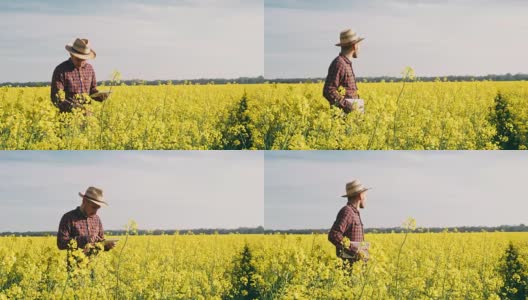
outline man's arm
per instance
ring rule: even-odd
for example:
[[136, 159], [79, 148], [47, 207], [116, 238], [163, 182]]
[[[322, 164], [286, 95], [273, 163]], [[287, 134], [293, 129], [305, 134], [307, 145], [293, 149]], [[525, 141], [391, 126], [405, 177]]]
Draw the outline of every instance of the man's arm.
[[345, 232], [349, 224], [350, 220], [350, 211], [345, 208], [341, 209], [338, 214], [336, 219], [328, 235], [328, 240], [338, 248], [342, 248], [341, 242], [342, 242], [344, 236], [344, 232]]
[[342, 103], [345, 97], [339, 94], [338, 89], [341, 84], [342, 79], [346, 71], [344, 67], [340, 64], [338, 60], [334, 60], [330, 66], [328, 72], [323, 90], [323, 96], [329, 101], [331, 105], [336, 105], [343, 108]]
[[70, 222], [64, 215], [61, 219], [57, 235], [57, 245], [60, 250], [64, 250], [68, 249], [68, 245], [71, 239], [70, 236]]
[[[99, 220], [99, 228], [98, 237], [98, 241], [105, 241], [104, 235], [104, 231], [102, 223], [100, 219]], [[107, 251], [108, 251], [115, 247], [116, 243], [111, 241], [106, 241], [104, 246], [104, 250]]]
[[51, 95], [50, 93], [52, 103], [57, 107], [59, 107], [59, 105], [62, 100], [59, 95], [59, 91], [65, 92], [64, 91], [64, 81], [63, 74], [56, 68], [53, 73], [52, 77], [51, 86]]
[[[98, 238], [98, 242], [104, 242], [105, 238], [104, 236], [104, 232], [103, 225], [100, 218], [98, 218], [99, 226]], [[104, 249], [106, 251], [108, 251], [113, 248], [114, 245], [106, 244], [105, 242]]]
[[[354, 237], [354, 233], [357, 228], [356, 227], [354, 227], [361, 223], [357, 214], [353, 213], [351, 213], [350, 216], [350, 226], [352, 226], [351, 229], [353, 234], [352, 234]], [[355, 244], [351, 243], [349, 249], [347, 249], [353, 253], [358, 253], [359, 249], [359, 247], [354, 245]]]
[[[98, 92], [99, 92], [97, 88], [97, 84], [95, 71], [94, 71], [92, 67], [91, 71], [92, 75], [92, 81], [91, 81], [89, 94], [92, 95]], [[93, 100], [101, 102], [107, 99], [107, 95], [100, 95], [100, 96], [92, 98]]]
[[92, 242], [90, 237], [84, 236], [77, 236], [75, 237], [71, 236], [71, 228], [72, 224], [70, 219], [65, 215], [61, 219], [59, 226], [59, 229], [57, 233], [57, 245], [60, 250], [64, 250], [68, 249], [69, 244], [71, 240], [76, 240], [78, 248], [84, 248], [88, 243]]
[[76, 105], [73, 100], [66, 97], [64, 83], [64, 74], [57, 67], [53, 73], [51, 85], [51, 90], [50, 94], [52, 103], [58, 108], [62, 111], [70, 112]]
[[98, 220], [99, 224], [99, 228], [98, 237], [99, 241], [103, 241], [104, 239], [104, 231], [102, 223], [100, 219], [100, 217]]
[[98, 92], [97, 85], [96, 76], [95, 72], [92, 67], [90, 70], [92, 77], [91, 75], [91, 79], [89, 95], [94, 94]]

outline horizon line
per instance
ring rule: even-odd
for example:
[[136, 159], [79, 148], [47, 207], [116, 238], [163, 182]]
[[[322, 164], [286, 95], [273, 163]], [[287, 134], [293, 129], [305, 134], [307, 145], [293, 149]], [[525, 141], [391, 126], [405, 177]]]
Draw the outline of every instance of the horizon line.
[[[142, 79], [138, 78], [126, 79], [121, 79], [120, 82], [163, 82], [208, 81], [227, 81], [227, 82], [241, 80], [281, 81], [304, 80], [325, 80], [326, 77], [296, 77], [268, 78], [261, 75], [256, 76], [244, 76], [233, 78], [223, 78], [219, 77], [213, 78], [201, 77], [203, 78], [181, 79]], [[453, 78], [469, 77], [472, 78], [501, 77], [515, 76], [520, 77], [527, 77], [519, 80], [528, 80], [528, 73], [504, 73], [500, 74], [472, 75], [471, 74], [459, 75], [433, 75], [415, 76], [416, 79], [420, 79]], [[371, 76], [357, 76], [356, 79], [358, 81], [366, 79], [375, 79], [404, 80], [404, 76], [378, 75], [373, 75]], [[0, 86], [4, 86], [12, 84], [45, 84], [50, 85], [52, 81], [46, 80], [48, 81], [10, 81], [0, 82]], [[113, 82], [109, 79], [107, 80], [98, 80], [98, 85], [102, 83]]]
[[[285, 229], [284, 228], [278, 229], [266, 228], [260, 225], [253, 227], [221, 228], [195, 228], [173, 229], [146, 229], [138, 228], [137, 231], [146, 232], [150, 232], [159, 231], [163, 232], [170, 231], [174, 232], [201, 231], [230, 231], [234, 232], [240, 230], [252, 230], [275, 231], [329, 231], [331, 228], [305, 228], [297, 229], [293, 228]], [[414, 231], [426, 230], [453, 229], [478, 228], [485, 229], [494, 229], [508, 227], [519, 227], [528, 229], [528, 225], [522, 223], [517, 224], [506, 224], [494, 226], [486, 225], [475, 225], [443, 226], [417, 226]], [[7, 234], [36, 233], [57, 233], [57, 231], [51, 230], [43, 230], [39, 231], [33, 230], [27, 231], [6, 231], [0, 232], [0, 236]], [[405, 228], [401, 226], [392, 226], [388, 227], [365, 227], [365, 230], [405, 230]], [[126, 232], [126, 229], [105, 229], [104, 232]]]

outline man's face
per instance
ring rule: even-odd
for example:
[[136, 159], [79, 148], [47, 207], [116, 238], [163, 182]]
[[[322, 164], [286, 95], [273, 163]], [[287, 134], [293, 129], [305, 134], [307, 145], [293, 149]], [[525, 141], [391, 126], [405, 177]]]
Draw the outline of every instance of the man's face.
[[90, 217], [96, 215], [97, 212], [100, 207], [100, 206], [96, 204], [85, 198], [83, 200], [83, 209], [87, 216]]
[[359, 53], [360, 48], [360, 44], [359, 43], [355, 43], [357, 44], [354, 44], [353, 48], [354, 46], [354, 49], [353, 58], [357, 58]]
[[366, 192], [362, 192], [359, 197], [360, 201], [359, 199], [359, 206], [361, 209], [365, 208], [366, 204]]
[[81, 59], [73, 55], [71, 55], [71, 57], [72, 61], [75, 66], [75, 67], [80, 68], [84, 66], [86, 62], [86, 60]]

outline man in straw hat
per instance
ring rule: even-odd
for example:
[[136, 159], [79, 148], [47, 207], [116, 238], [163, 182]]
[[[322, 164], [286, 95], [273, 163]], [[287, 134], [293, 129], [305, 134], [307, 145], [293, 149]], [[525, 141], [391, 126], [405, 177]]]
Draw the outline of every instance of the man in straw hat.
[[[361, 259], [365, 260], [368, 259], [368, 247], [364, 242], [364, 235], [363, 224], [359, 212], [359, 208], [363, 209], [365, 207], [366, 195], [366, 191], [370, 189], [363, 186], [359, 180], [354, 180], [346, 184], [346, 194], [342, 196], [348, 199], [347, 204], [340, 210], [334, 223], [328, 235], [329, 241], [336, 246], [336, 255], [351, 264]], [[350, 246], [345, 246], [342, 242], [345, 236], [351, 241]]]
[[108, 206], [103, 197], [103, 191], [95, 187], [89, 187], [84, 194], [79, 193], [79, 196], [82, 197], [82, 204], [75, 209], [64, 214], [60, 222], [59, 229], [57, 235], [57, 245], [60, 250], [68, 249], [68, 246], [71, 240], [77, 241], [77, 247], [83, 249], [86, 254], [89, 254], [90, 249], [89, 245], [99, 242], [105, 242], [104, 247], [106, 252], [115, 246], [115, 241], [105, 241], [103, 227], [102, 223], [97, 213], [98, 209], [103, 206]]
[[[340, 33], [340, 42], [336, 46], [341, 46], [341, 52], [332, 62], [329, 67], [323, 90], [323, 95], [331, 104], [341, 108], [347, 113], [348, 113], [357, 108], [359, 110], [363, 113], [363, 104], [358, 95], [355, 75], [352, 66], [352, 58], [357, 58], [360, 47], [359, 43], [365, 38], [360, 37], [350, 29], [346, 29]], [[345, 96], [341, 95], [338, 90], [342, 86], [345, 91]]]
[[[96, 53], [91, 48], [88, 40], [77, 38], [72, 45], [66, 45], [65, 48], [70, 54], [70, 58], [57, 66], [53, 73], [51, 85], [51, 99], [54, 105], [59, 108], [61, 112], [71, 112], [73, 108], [83, 108], [83, 104], [87, 101], [84, 96], [85, 94], [92, 95], [98, 93], [96, 82], [95, 72], [93, 68], [86, 60], [96, 58]], [[104, 101], [109, 95], [103, 93], [91, 98], [97, 101]]]

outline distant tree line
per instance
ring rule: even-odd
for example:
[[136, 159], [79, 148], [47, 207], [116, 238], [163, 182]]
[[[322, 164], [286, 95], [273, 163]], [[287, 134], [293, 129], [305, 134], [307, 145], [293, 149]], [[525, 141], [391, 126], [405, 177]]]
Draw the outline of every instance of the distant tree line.
[[[186, 80], [143, 80], [139, 79], [125, 80], [120, 81], [126, 85], [163, 85], [167, 84], [182, 85], [190, 84], [195, 85], [218, 84], [250, 84], [273, 83], [316, 83], [326, 80], [322, 77], [318, 78], [307, 78], [267, 79], [262, 76], [256, 77], [241, 77], [234, 79], [226, 79], [222, 78], [210, 79], [205, 78]], [[486, 80], [495, 81], [521, 81], [528, 80], [528, 74], [519, 73], [515, 74], [508, 73], [501, 75], [492, 74], [483, 76], [469, 76], [471, 75], [457, 76], [425, 77], [417, 77], [416, 79], [420, 81], [427, 82], [439, 80], [456, 81], [482, 81]], [[397, 82], [402, 81], [402, 77], [381, 76], [376, 77], [357, 77], [357, 81], [362, 82]], [[42, 87], [49, 86], [51, 82], [8, 82], [0, 83], [0, 86], [25, 87]], [[107, 83], [109, 81], [101, 81], [97, 84]]]
[[[207, 79], [207, 78], [187, 80], [143, 80], [139, 79], [123, 80], [120, 81], [120, 84], [131, 85], [164, 85], [168, 84], [179, 85], [195, 85], [218, 84], [252, 84], [263, 83], [266, 81], [262, 75], [257, 77], [241, 77], [234, 79]], [[8, 82], [0, 83], [0, 86], [25, 87], [43, 87], [48, 86], [52, 83], [48, 81], [46, 82]], [[110, 81], [99, 81], [98, 85], [106, 84], [110, 84]]]
[[[301, 229], [275, 230], [265, 229], [261, 226], [257, 227], [242, 227], [235, 229], [193, 229], [171, 230], [138, 230], [138, 235], [172, 235], [176, 234], [185, 235], [198, 235], [203, 234], [207, 235], [218, 234], [222, 235], [229, 234], [308, 234], [319, 233], [324, 234], [328, 233], [329, 229]], [[437, 233], [446, 231], [453, 232], [492, 232], [496, 231], [511, 232], [528, 232], [528, 226], [521, 224], [519, 225], [504, 225], [495, 227], [473, 226], [451, 227], [445, 228], [439, 227], [421, 228], [417, 228], [415, 232], [426, 232]], [[33, 231], [31, 232], [1, 232], [0, 236], [55, 236], [57, 231], [45, 231], [37, 232]], [[405, 230], [400, 227], [393, 227], [391, 228], [366, 228], [365, 233], [399, 233]], [[108, 235], [126, 235], [126, 230], [109, 230], [104, 232]]]
[[[493, 232], [497, 231], [508, 232], [528, 232], [528, 226], [521, 224], [519, 225], [503, 225], [494, 227], [478, 226], [445, 227], [432, 227], [426, 228], [424, 227], [415, 229], [415, 232], [425, 232], [438, 233], [447, 231], [452, 232]], [[292, 229], [290, 230], [265, 230], [265, 234], [287, 233], [288, 234], [301, 234], [324, 233], [328, 233], [329, 229]], [[389, 228], [365, 228], [365, 233], [398, 233], [405, 232], [406, 229], [399, 227], [391, 227]]]
[[[472, 75], [457, 76], [451, 75], [447, 76], [425, 77], [416, 77], [416, 81], [428, 82], [439, 81], [449, 81], [451, 82], [460, 81], [523, 81], [528, 80], [528, 74], [524, 74], [520, 73], [516, 74], [506, 73], [508, 74], [499, 75], [493, 74], [482, 76], [470, 76]], [[322, 78], [299, 78], [277, 79], [266, 79], [267, 82], [274, 83], [311, 83], [324, 82], [326, 78], [320, 77]], [[403, 77], [381, 76], [375, 77], [356, 77], [356, 81], [361, 82], [399, 82], [403, 80]]]

